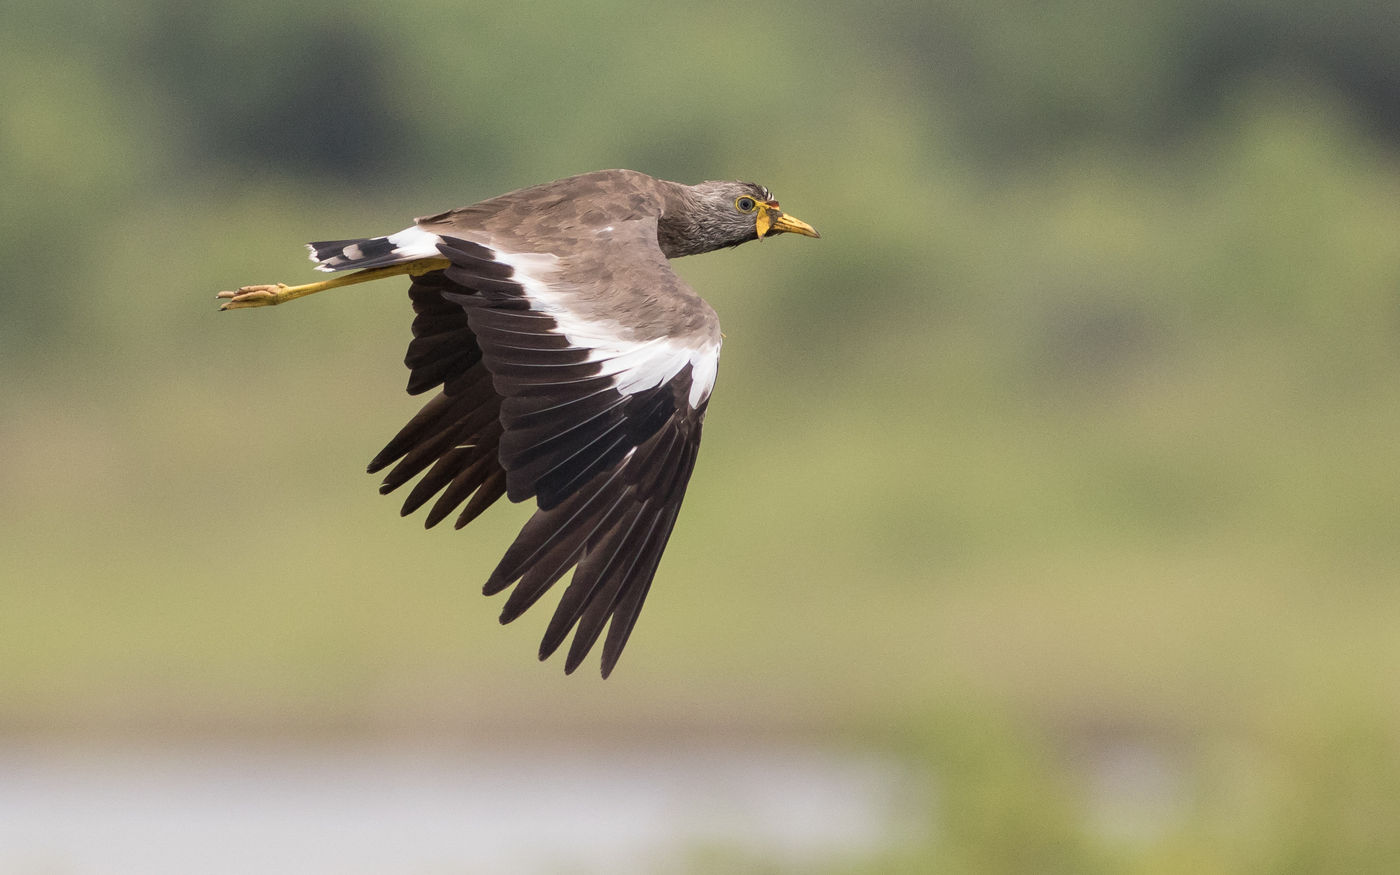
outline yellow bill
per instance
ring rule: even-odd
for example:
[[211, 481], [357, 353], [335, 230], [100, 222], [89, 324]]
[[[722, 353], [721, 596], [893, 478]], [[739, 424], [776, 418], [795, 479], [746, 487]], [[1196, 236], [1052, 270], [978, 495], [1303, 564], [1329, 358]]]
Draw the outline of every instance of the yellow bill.
[[768, 204], [759, 204], [756, 220], [756, 232], [760, 240], [772, 233], [788, 232], [816, 238], [820, 237], [819, 233], [810, 225], [795, 217], [783, 213], [777, 206], [776, 201]]

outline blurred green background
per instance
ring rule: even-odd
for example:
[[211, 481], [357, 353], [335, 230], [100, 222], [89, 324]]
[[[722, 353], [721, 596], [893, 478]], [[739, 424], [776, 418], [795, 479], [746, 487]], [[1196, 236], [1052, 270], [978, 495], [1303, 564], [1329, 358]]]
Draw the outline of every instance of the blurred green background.
[[[614, 740], [679, 734], [790, 739], [889, 753], [929, 779], [928, 829], [877, 857], [832, 863], [850, 871], [1243, 873], [1396, 871], [1400, 855], [1400, 248], [1400, 28], [1389, 4], [1243, 0], [813, 3], [302, 3], [48, 0], [9, 6], [0, 40], [0, 313], [0, 731], [5, 737], [500, 731]], [[358, 287], [275, 310], [217, 314], [213, 292], [247, 283], [312, 279], [301, 242], [395, 231], [412, 218], [559, 176], [620, 166], [684, 181], [746, 177], [765, 184], [824, 239], [782, 238], [676, 264], [719, 311], [727, 333], [722, 372], [686, 507], [626, 657], [610, 682], [533, 659], [550, 607], [501, 629], [479, 588], [527, 512], [502, 505], [464, 532], [425, 531], [361, 471], [418, 404], [403, 393], [409, 313], [402, 283]]]

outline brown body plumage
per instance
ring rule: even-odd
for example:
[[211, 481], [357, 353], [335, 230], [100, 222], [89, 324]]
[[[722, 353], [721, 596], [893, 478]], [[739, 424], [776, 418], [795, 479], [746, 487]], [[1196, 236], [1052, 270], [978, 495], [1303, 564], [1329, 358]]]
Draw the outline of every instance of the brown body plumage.
[[695, 459], [717, 365], [721, 334], [715, 312], [670, 269], [668, 258], [705, 252], [786, 231], [817, 237], [810, 226], [784, 214], [765, 188], [746, 182], [707, 182], [691, 187], [623, 169], [575, 176], [424, 218], [394, 236], [311, 243], [312, 257], [322, 271], [361, 269], [361, 274], [302, 287], [256, 286], [222, 294], [229, 308], [273, 304], [361, 278], [408, 273], [415, 316], [407, 357], [410, 394], [440, 390], [370, 463], [370, 472], [387, 469], [381, 492], [396, 490], [421, 474], [402, 505], [405, 515], [433, 501], [425, 520], [430, 527], [453, 514], [463, 527], [503, 495], [516, 502], [534, 498], [538, 507], [484, 586], [489, 595], [515, 585], [502, 611], [501, 622], [512, 621], [572, 569], [573, 573], [542, 641], [539, 657], [546, 658], [576, 629], [565, 667], [571, 673], [607, 627], [601, 672], [609, 675], [630, 635], [676, 518]]

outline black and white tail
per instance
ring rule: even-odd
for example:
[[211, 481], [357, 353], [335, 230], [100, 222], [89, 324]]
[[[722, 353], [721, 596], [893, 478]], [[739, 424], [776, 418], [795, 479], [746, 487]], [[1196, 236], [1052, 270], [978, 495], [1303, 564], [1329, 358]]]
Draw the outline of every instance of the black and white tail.
[[438, 236], [415, 226], [388, 236], [315, 242], [307, 244], [311, 260], [316, 263], [316, 269], [324, 272], [381, 267], [439, 255], [437, 248]]

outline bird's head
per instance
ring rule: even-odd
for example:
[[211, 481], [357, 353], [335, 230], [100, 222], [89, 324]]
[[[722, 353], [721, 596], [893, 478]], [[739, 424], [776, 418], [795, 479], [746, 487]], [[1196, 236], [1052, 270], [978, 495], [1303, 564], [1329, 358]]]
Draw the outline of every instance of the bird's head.
[[670, 249], [668, 256], [702, 253], [786, 232], [817, 238], [821, 236], [811, 225], [783, 212], [769, 190], [755, 183], [740, 181], [710, 181], [687, 187], [686, 208], [663, 217], [660, 231], [664, 249]]

